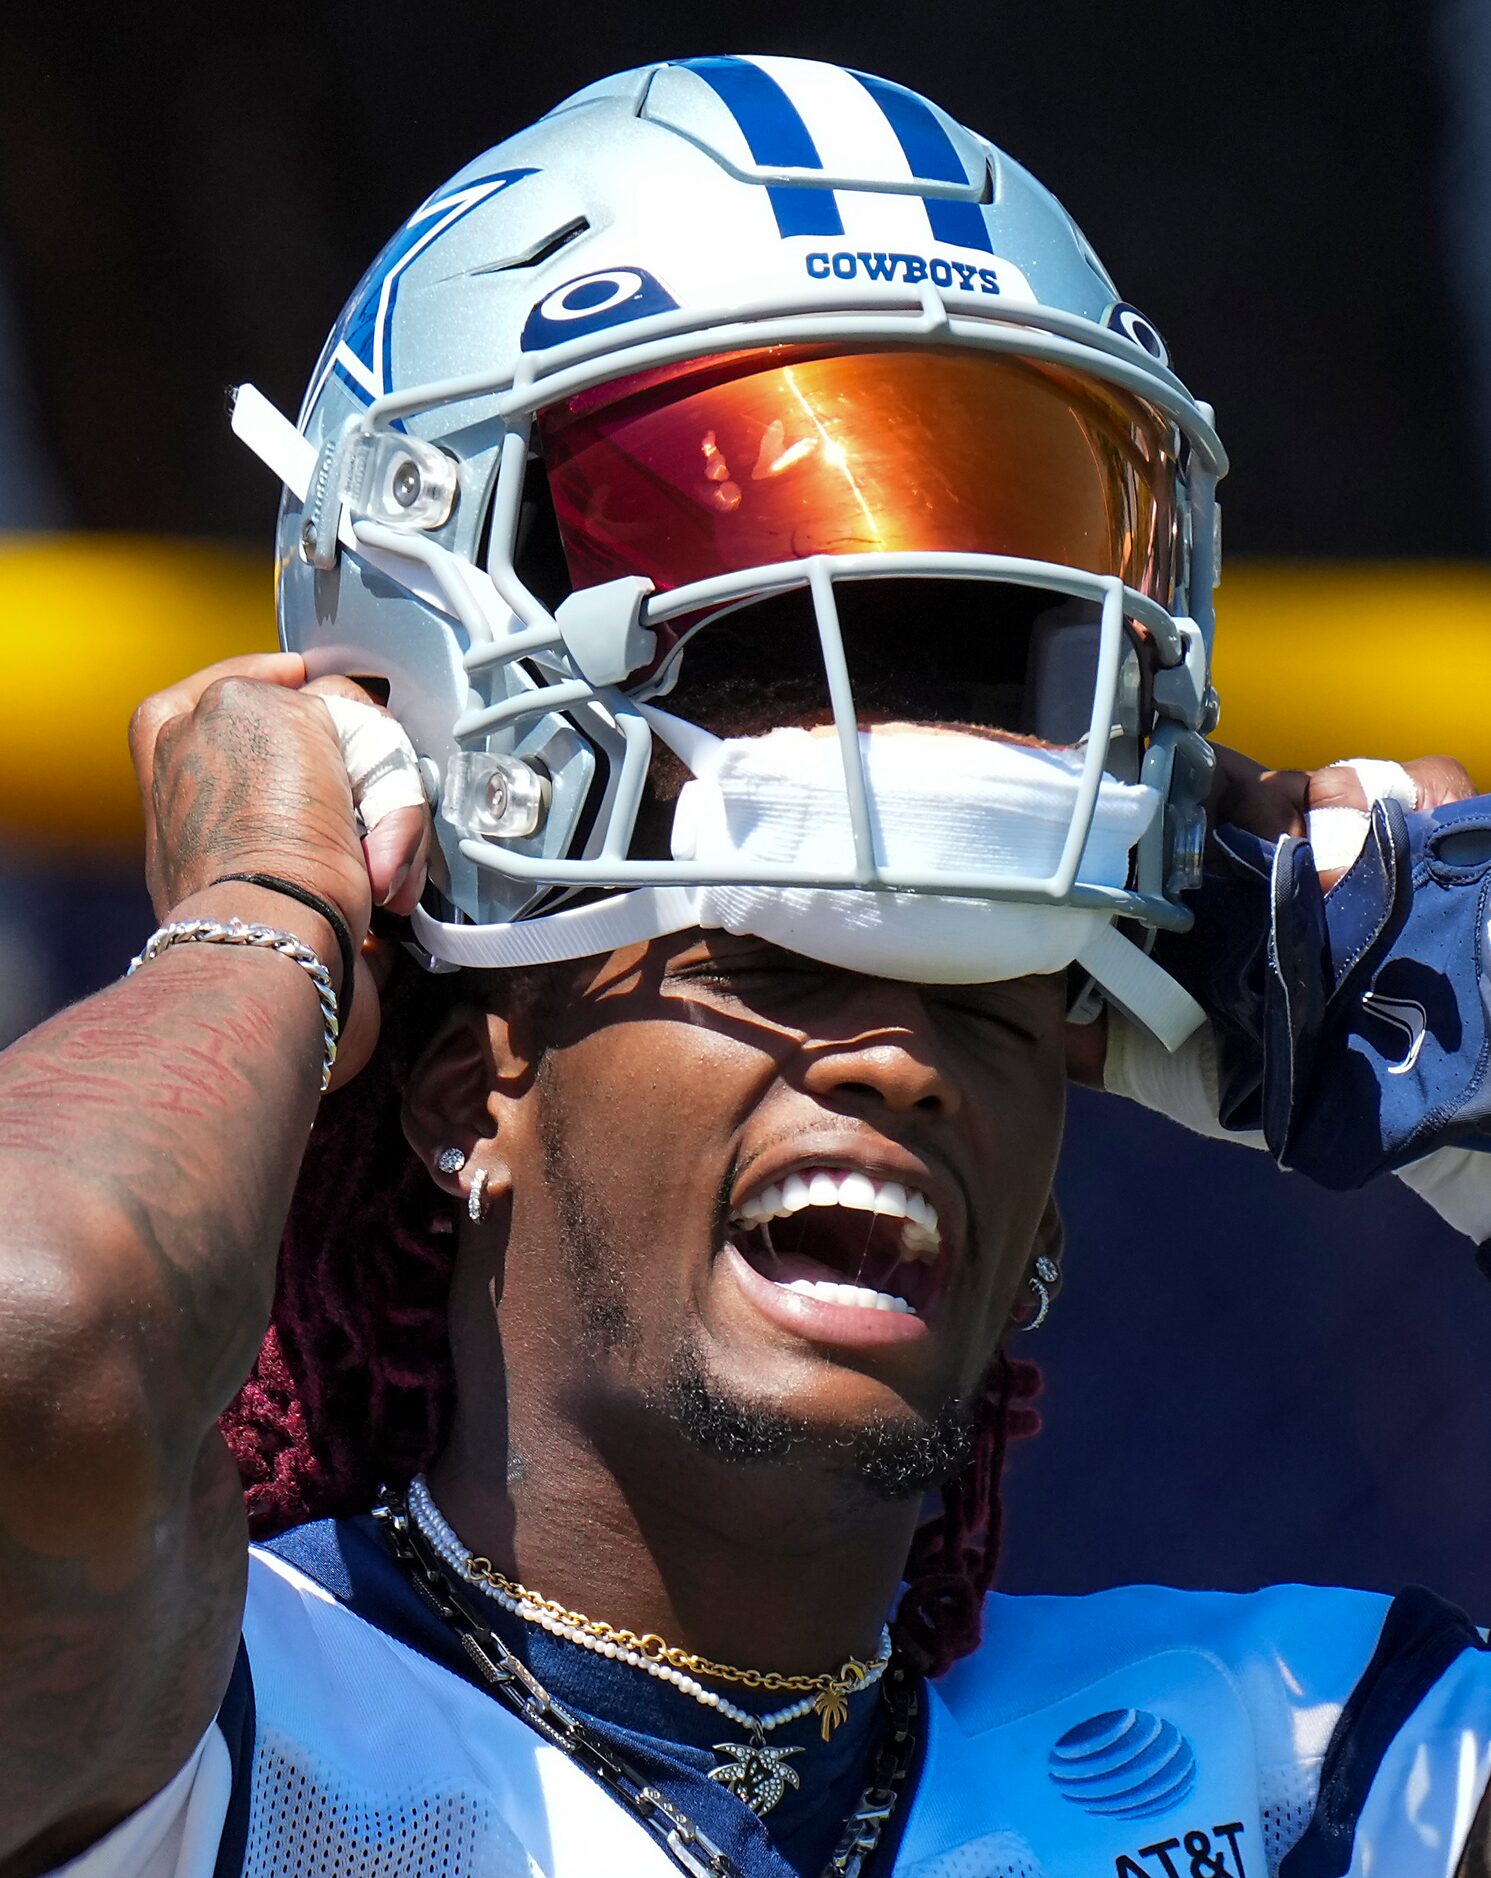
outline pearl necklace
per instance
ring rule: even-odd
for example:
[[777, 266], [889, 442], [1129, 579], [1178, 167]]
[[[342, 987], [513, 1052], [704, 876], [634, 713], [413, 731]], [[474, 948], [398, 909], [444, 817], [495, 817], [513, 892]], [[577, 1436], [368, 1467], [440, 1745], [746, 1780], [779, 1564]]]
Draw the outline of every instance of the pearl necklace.
[[[892, 1645], [888, 1626], [883, 1626], [877, 1655], [867, 1663], [851, 1657], [837, 1671], [813, 1677], [737, 1669], [686, 1653], [652, 1635], [641, 1637], [569, 1611], [495, 1571], [490, 1562], [467, 1549], [436, 1506], [422, 1475], [410, 1482], [407, 1508], [421, 1534], [444, 1563], [461, 1578], [492, 1596], [500, 1606], [522, 1620], [591, 1652], [641, 1670], [750, 1731], [758, 1741], [767, 1732], [816, 1710], [820, 1716], [822, 1737], [827, 1742], [834, 1728], [847, 1717], [847, 1697], [880, 1681], [890, 1661]], [[776, 1710], [758, 1716], [704, 1685], [684, 1662], [706, 1674], [754, 1687], [806, 1689], [800, 1698]]]

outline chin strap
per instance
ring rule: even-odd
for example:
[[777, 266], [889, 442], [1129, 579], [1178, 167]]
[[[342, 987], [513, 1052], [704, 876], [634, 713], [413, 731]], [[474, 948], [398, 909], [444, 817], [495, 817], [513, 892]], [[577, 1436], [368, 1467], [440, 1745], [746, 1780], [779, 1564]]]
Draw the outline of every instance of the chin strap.
[[1154, 1035], [1172, 1053], [1205, 1023], [1205, 1012], [1195, 999], [1144, 951], [1109, 924], [1082, 948], [1074, 961], [1089, 973], [1112, 1003]]
[[697, 924], [697, 890], [685, 887], [645, 887], [611, 895], [601, 900], [524, 921], [479, 926], [439, 922], [417, 905], [411, 917], [412, 931], [422, 947], [438, 960], [457, 966], [495, 969], [542, 965], [598, 955], [684, 930]]
[[[598, 954], [684, 930], [698, 923], [698, 890], [681, 887], [650, 887], [620, 893], [600, 901], [526, 921], [482, 927], [439, 922], [418, 906], [412, 916], [413, 931], [420, 944], [433, 956], [452, 965], [490, 969], [541, 965]], [[1174, 1051], [1206, 1021], [1201, 1006], [1142, 950], [1109, 924], [1085, 944], [1075, 959], [1117, 1006], [1159, 1040], [1168, 1051]]]

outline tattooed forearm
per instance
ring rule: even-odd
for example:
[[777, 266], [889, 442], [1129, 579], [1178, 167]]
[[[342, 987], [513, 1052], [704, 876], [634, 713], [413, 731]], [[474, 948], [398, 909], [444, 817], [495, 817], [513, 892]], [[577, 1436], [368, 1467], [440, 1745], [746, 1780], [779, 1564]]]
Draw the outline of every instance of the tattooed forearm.
[[[171, 949], [138, 973], [56, 1019], [0, 1056], [0, 1878], [44, 1870], [91, 1842], [173, 1776], [203, 1731], [224, 1688], [237, 1638], [244, 1572], [244, 1521], [236, 1477], [213, 1423], [251, 1365], [269, 1315], [278, 1242], [316, 1105], [322, 1048], [319, 1004], [308, 974], [268, 950], [196, 944]], [[221, 879], [257, 871], [299, 884], [335, 908], [359, 951], [375, 890], [391, 904], [421, 890], [428, 817], [412, 815], [365, 857], [333, 723], [296, 658], [276, 653], [227, 662], [146, 699], [131, 722], [130, 741], [146, 822], [147, 880], [158, 916], [253, 919], [294, 932], [339, 976], [337, 934], [294, 897]], [[340, 1043], [339, 1076], [354, 1074], [376, 1042], [379, 1006], [367, 964], [358, 965], [366, 982]]]
[[[216, 1392], [225, 1328], [235, 1332], [230, 1389], [241, 1379], [261, 1336], [272, 1285], [275, 1248], [314, 1110], [321, 1035], [316, 1001], [305, 975], [275, 955], [206, 947], [167, 954], [140, 973], [41, 1028], [0, 1058], [0, 1187], [7, 1199], [0, 1231], [0, 1271], [10, 1244], [24, 1260], [42, 1251], [81, 1262], [98, 1284], [128, 1286], [157, 1359], [187, 1378], [210, 1374]], [[209, 1421], [222, 1401], [205, 1399], [194, 1406]]]
[[278, 1239], [316, 1102], [320, 1048], [318, 1004], [304, 972], [270, 952], [184, 947], [54, 1020], [0, 1056], [0, 1691], [0, 1874], [47, 1869], [146, 1798], [172, 1773], [210, 1718], [231, 1664], [243, 1570], [244, 1523], [235, 1476], [212, 1422], [248, 1370], [268, 1317]]
[[[152, 1481], [146, 1495], [156, 1542], [120, 1551], [83, 1532], [45, 1534], [17, 1529], [17, 1522], [0, 1511], [0, 1578], [16, 1592], [0, 1612], [4, 1699], [0, 1706], [0, 1878], [32, 1878], [73, 1857], [167, 1782], [209, 1722], [232, 1666], [246, 1563], [242, 1507], [236, 1472], [215, 1434], [172, 1497]], [[133, 1644], [137, 1638], [171, 1638], [171, 1648], [154, 1650], [150, 1675], [141, 1675]], [[193, 1516], [179, 1517], [188, 1498]], [[36, 1815], [43, 1797], [49, 1818]]]

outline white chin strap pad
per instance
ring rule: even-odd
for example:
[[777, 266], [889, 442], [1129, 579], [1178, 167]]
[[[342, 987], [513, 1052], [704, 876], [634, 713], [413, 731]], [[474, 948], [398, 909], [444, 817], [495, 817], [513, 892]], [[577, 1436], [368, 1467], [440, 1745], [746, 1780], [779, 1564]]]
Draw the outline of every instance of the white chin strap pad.
[[[445, 926], [416, 911], [415, 934], [433, 955], [453, 964], [481, 966], [532, 964], [599, 953], [694, 926], [751, 935], [849, 971], [918, 983], [982, 983], [1082, 966], [1120, 1005], [1172, 1049], [1204, 1019], [1193, 999], [1113, 928], [1108, 911], [896, 889], [729, 884], [730, 869], [792, 868], [801, 879], [844, 876], [856, 863], [841, 748], [834, 732], [780, 729], [761, 737], [718, 741], [653, 709], [648, 719], [695, 770], [676, 805], [671, 846], [681, 869], [726, 878], [612, 895], [597, 903], [502, 927]], [[1081, 759], [1075, 752], [1040, 749], [952, 730], [884, 725], [858, 734], [878, 863], [887, 873], [1048, 877], [1057, 865], [1077, 804]], [[1155, 790], [1103, 779], [1080, 869], [1089, 884], [1122, 886], [1130, 852], [1159, 808]]]
[[[1055, 870], [1076, 809], [1081, 763], [1075, 753], [1037, 749], [962, 732], [889, 726], [858, 733], [878, 862], [887, 873], [1044, 877]], [[766, 939], [807, 956], [866, 974], [926, 983], [976, 983], [1064, 969], [1109, 921], [1103, 910], [896, 891], [859, 892], [776, 885], [709, 885], [700, 889], [699, 924]], [[696, 776], [680, 793], [671, 837], [675, 858], [718, 874], [733, 866], [795, 868], [803, 878], [852, 875], [856, 859], [840, 744], [834, 732], [783, 728], [761, 737], [720, 742], [706, 753], [692, 752]], [[1084, 856], [1084, 878], [1118, 886], [1126, 879], [1129, 851], [1157, 810], [1154, 790], [1104, 781]]]

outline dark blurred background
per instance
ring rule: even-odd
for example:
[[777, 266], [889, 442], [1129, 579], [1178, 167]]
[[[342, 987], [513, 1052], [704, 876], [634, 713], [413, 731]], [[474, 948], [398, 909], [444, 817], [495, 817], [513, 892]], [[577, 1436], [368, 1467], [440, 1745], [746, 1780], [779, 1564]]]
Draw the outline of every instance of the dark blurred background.
[[0, 71], [0, 209], [17, 338], [62, 513], [73, 525], [261, 538], [273, 504], [261, 470], [218, 422], [224, 388], [246, 375], [293, 409], [328, 326], [366, 263], [404, 215], [465, 159], [600, 73], [718, 45], [828, 58], [894, 74], [992, 136], [1066, 201], [1127, 294], [1155, 316], [1188, 380], [1219, 408], [1236, 469], [1228, 493], [1229, 546], [1255, 554], [1468, 556], [1487, 546], [1460, 293], [1486, 261], [1462, 251], [1486, 205], [1459, 196], [1480, 151], [1478, 114], [1491, 108], [1470, 83], [1483, 5], [1331, 0], [1310, 7], [1167, 0], [1127, 8], [1079, 0], [974, 7], [943, 1], [737, 6], [427, 5], [364, 3], [234, 10], [242, 25], [167, 4], [131, 10], [129, 27], [67, 31], [44, 9], [12, 9]]
[[[875, 69], [927, 92], [1031, 168], [1067, 202], [1127, 294], [1157, 320], [1188, 383], [1215, 404], [1231, 454], [1219, 670], [1231, 738], [1278, 762], [1313, 762], [1364, 746], [1400, 756], [1486, 734], [1491, 355], [1491, 11], [1482, 0], [1101, 4], [833, 4], [484, 7], [370, 3], [219, 12], [153, 5], [112, 24], [12, 8], [0, 52], [0, 1018], [0, 1039], [116, 975], [149, 929], [121, 742], [134, 698], [223, 652], [273, 640], [268, 563], [275, 490], [226, 429], [224, 388], [247, 376], [292, 411], [326, 329], [369, 258], [415, 203], [469, 157], [604, 71], [696, 51], [775, 50]], [[1426, 1580], [1491, 1618], [1491, 1301], [1470, 1252], [1404, 1191], [1319, 1195], [1242, 1150], [1200, 1143], [1143, 1114], [1088, 1096], [1075, 1101], [1062, 1189], [1071, 1231], [1067, 1287], [1048, 1327], [1027, 1343], [1047, 1371], [1046, 1432], [1013, 1460], [1005, 1586], [1073, 1590], [1132, 1579], [1242, 1587], [1285, 1576], [1386, 1587]]]

